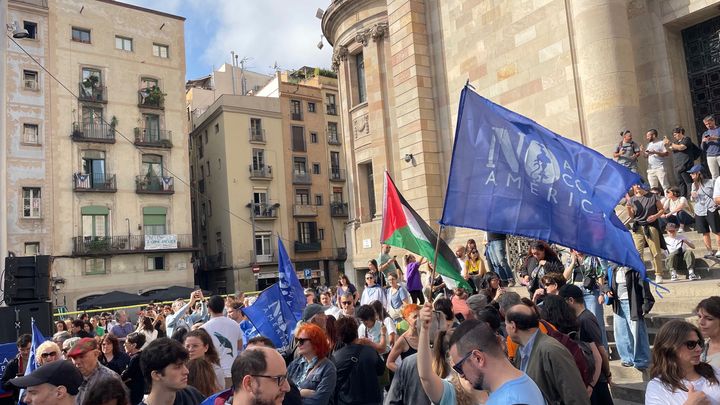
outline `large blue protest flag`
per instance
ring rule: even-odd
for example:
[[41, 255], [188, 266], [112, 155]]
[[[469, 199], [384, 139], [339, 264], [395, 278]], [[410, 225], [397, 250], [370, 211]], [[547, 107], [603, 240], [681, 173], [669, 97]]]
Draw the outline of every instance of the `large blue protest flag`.
[[[34, 371], [37, 367], [36, 360], [36, 356], [40, 354], [37, 353], [37, 349], [41, 344], [47, 340], [38, 329], [36, 324], [34, 318], [31, 318], [32, 337], [31, 348], [29, 356], [24, 375], [28, 375]], [[20, 398], [22, 399], [24, 395], [24, 388], [20, 392]], [[25, 404], [21, 401], [18, 401], [20, 405]]]
[[278, 237], [278, 254], [279, 288], [285, 301], [295, 314], [299, 320], [306, 305], [306, 301], [303, 288], [299, 280], [285, 248], [280, 237]]
[[502, 107], [480, 96], [466, 86], [462, 91], [450, 172], [441, 224], [523, 236], [552, 242], [634, 268], [644, 276], [645, 266], [634, 246], [631, 235], [614, 213], [614, 208], [632, 185], [641, 181], [639, 176], [595, 151], [578, 143], [560, 136], [525, 117]]
[[275, 345], [279, 348], [285, 348], [289, 347], [293, 337], [293, 332], [298, 320], [282, 296], [279, 283], [275, 283], [263, 291], [252, 305], [243, 309], [243, 312], [254, 326], [259, 334], [272, 340]]

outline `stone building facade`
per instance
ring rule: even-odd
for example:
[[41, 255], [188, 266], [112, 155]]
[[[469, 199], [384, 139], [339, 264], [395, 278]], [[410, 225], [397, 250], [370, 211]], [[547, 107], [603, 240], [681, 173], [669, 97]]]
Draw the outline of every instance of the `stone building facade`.
[[[460, 91], [468, 80], [479, 94], [534, 120], [556, 132], [610, 156], [619, 139], [620, 130], [629, 128], [642, 143], [647, 129], [657, 128], [663, 137], [680, 124], [694, 137], [701, 129], [702, 116], [720, 111], [718, 56], [719, 1], [691, 0], [523, 0], [502, 2], [487, 0], [454, 0], [431, 2], [420, 0], [334, 0], [323, 14], [322, 31], [333, 47], [333, 67], [338, 71], [341, 112], [348, 155], [351, 222], [347, 229], [349, 267], [365, 269], [367, 260], [378, 256], [383, 171], [387, 170], [412, 206], [432, 225], [440, 218], [449, 167]], [[467, 237], [481, 238], [481, 233], [463, 229], [447, 229], [445, 235], [451, 245], [464, 243]]]

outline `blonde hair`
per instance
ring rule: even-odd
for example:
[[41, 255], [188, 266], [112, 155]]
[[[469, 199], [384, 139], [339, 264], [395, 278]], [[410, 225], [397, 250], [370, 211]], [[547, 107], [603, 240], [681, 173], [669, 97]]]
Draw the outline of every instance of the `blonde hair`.
[[38, 346], [35, 352], [35, 362], [39, 365], [42, 358], [40, 354], [44, 352], [45, 350], [50, 349], [54, 350], [56, 353], [56, 357], [58, 360], [61, 359], [61, 355], [62, 355], [60, 347], [54, 342], [49, 339]]

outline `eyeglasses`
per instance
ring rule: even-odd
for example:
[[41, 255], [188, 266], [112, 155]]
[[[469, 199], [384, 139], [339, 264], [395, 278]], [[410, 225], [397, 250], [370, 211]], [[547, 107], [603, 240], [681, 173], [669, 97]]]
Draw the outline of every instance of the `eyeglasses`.
[[702, 350], [705, 346], [705, 344], [704, 340], [700, 339], [696, 341], [693, 340], [687, 341], [684, 343], [688, 350], [694, 350], [697, 346], [698, 348], [699, 345]]
[[306, 342], [310, 340], [311, 339], [305, 338], [295, 338], [295, 340], [299, 346], [304, 344]]
[[276, 380], [278, 387], [281, 387], [287, 380], [287, 375], [272, 376], [264, 375], [251, 374], [252, 377], [260, 377], [265, 378], [272, 379]]
[[[462, 359], [452, 366], [453, 370], [460, 376], [464, 376], [464, 372], [462, 368], [463, 365], [466, 360], [473, 354], [474, 350], [472, 350], [466, 354]], [[478, 350], [480, 349], [475, 349]]]
[[41, 356], [44, 359], [52, 356], [53, 357], [57, 356], [58, 354], [57, 352], [53, 351], [54, 352], [42, 353]]
[[351, 305], [352, 303], [352, 301], [341, 301], [341, 304], [344, 305]]
[[375, 278], [373, 276], [369, 276], [364, 278], [367, 280], [371, 280]]

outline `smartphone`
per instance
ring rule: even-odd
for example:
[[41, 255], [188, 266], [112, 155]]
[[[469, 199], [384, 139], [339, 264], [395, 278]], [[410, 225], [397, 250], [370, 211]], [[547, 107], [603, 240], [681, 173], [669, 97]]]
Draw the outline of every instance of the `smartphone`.
[[455, 314], [455, 319], [456, 317], [457, 321], [461, 323], [464, 322], [465, 319], [463, 315], [459, 313]]

